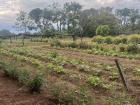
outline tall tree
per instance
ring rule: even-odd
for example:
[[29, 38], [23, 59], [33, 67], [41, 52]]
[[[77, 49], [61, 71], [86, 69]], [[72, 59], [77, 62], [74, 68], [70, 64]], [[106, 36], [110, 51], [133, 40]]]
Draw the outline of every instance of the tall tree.
[[33, 28], [33, 24], [27, 13], [23, 11], [20, 11], [18, 15], [17, 13], [16, 23], [15, 21], [16, 28], [17, 28], [21, 31], [23, 32], [23, 40], [22, 41], [24, 46], [24, 41], [25, 35], [27, 32], [29, 28], [30, 30], [32, 26]]

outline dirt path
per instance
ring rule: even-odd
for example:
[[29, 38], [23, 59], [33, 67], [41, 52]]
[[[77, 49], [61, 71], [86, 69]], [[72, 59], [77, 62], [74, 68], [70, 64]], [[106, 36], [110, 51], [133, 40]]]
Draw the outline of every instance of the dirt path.
[[128, 68], [128, 67], [131, 68], [137, 67], [140, 68], [140, 60], [130, 59], [124, 58], [114, 57], [108, 56], [98, 55], [83, 53], [79, 51], [72, 50], [60, 48], [52, 48], [48, 47], [47, 49], [52, 51], [52, 50], [57, 52], [61, 55], [64, 55], [69, 57], [76, 58], [91, 62], [95, 62], [108, 64], [112, 65], [116, 64], [114, 63], [114, 59], [118, 59], [122, 64], [123, 65]]
[[26, 88], [22, 86], [18, 83], [16, 82], [18, 81], [14, 81], [10, 79], [9, 79], [6, 77], [0, 72], [0, 105], [53, 105], [45, 93], [41, 94], [33, 95], [28, 92]]

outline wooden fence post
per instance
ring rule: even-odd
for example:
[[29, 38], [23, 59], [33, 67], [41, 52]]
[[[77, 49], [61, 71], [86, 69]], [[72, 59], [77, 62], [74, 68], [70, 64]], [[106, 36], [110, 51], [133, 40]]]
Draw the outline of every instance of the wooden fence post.
[[124, 76], [124, 72], [123, 74], [122, 69], [118, 60], [116, 58], [115, 61], [117, 67], [122, 80], [124, 86], [127, 91], [129, 91], [128, 85], [126, 80]]

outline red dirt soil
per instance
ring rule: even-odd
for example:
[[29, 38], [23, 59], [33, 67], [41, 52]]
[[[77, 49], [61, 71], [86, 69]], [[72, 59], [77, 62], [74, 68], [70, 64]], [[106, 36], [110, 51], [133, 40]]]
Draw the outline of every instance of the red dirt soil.
[[16, 81], [9, 79], [6, 77], [0, 72], [0, 105], [53, 105], [53, 104], [47, 94], [43, 93], [44, 94], [37, 94], [35, 95], [31, 94], [28, 92], [26, 87], [24, 87], [21, 85]]

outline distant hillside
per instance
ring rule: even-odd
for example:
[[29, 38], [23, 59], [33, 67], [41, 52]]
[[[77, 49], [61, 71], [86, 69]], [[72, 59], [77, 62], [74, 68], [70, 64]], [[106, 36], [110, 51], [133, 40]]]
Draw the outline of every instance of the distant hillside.
[[8, 30], [4, 29], [2, 30], [0, 30], [0, 36], [8, 36], [15, 35]]

